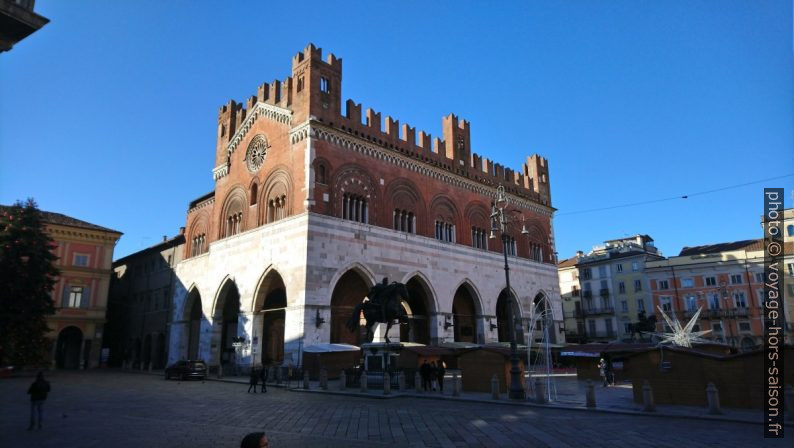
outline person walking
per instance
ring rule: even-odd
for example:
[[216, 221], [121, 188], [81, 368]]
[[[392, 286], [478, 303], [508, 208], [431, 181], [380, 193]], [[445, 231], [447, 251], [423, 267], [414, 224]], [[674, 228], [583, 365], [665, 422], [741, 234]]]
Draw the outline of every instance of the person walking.
[[260, 372], [259, 377], [259, 378], [261, 382], [261, 393], [267, 393], [266, 382], [268, 378], [268, 367], [263, 365]]
[[599, 373], [602, 379], [603, 384], [603, 388], [608, 386], [607, 373], [607, 365], [604, 359], [602, 358], [601, 358], [598, 365], [599, 371]]
[[422, 381], [422, 386], [424, 391], [428, 391], [430, 384], [431, 368], [426, 358], [423, 363], [420, 367], [420, 374]]
[[257, 387], [259, 375], [256, 369], [252, 366], [250, 371], [249, 382], [249, 387], [247, 393], [251, 393], [251, 389], [252, 387], [255, 394], [257, 391]]
[[436, 386], [438, 373], [438, 369], [434, 360], [430, 364], [430, 377], [433, 391], [436, 391]]
[[43, 404], [47, 397], [47, 395], [50, 391], [50, 386], [49, 382], [45, 381], [43, 376], [43, 372], [38, 372], [36, 379], [29, 388], [27, 393], [31, 395], [30, 425], [29, 423], [28, 431], [34, 429], [35, 415], [38, 414], [38, 429], [42, 429], [42, 410]]
[[444, 379], [446, 371], [445, 370], [445, 364], [442, 360], [438, 362], [437, 371], [437, 379], [439, 387], [439, 391], [443, 394]]

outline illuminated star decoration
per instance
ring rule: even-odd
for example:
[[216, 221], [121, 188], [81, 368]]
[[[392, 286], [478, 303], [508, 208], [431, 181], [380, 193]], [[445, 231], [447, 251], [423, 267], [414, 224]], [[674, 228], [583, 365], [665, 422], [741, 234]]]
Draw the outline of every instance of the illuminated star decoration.
[[672, 330], [672, 332], [652, 333], [661, 339], [660, 344], [671, 343], [676, 346], [687, 347], [691, 348], [693, 343], [708, 343], [712, 341], [700, 337], [711, 332], [711, 330], [693, 332], [692, 330], [697, 321], [702, 310], [700, 306], [689, 322], [683, 327], [675, 317], [671, 320], [659, 305], [657, 307], [660, 313]]

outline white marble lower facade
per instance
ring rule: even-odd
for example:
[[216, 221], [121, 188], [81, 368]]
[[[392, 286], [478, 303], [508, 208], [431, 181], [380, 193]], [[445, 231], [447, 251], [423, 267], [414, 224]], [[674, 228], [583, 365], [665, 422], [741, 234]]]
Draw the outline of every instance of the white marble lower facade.
[[[303, 213], [212, 243], [207, 253], [181, 261], [175, 270], [178, 280], [173, 299], [174, 307], [168, 361], [198, 357], [213, 365], [221, 364], [223, 358], [221, 346], [228, 347], [232, 336], [245, 339], [239, 358], [227, 356], [224, 361], [248, 365], [276, 360], [285, 364], [301, 365], [303, 347], [319, 343], [340, 342], [332, 339], [332, 322], [340, 320], [332, 315], [331, 296], [345, 275], [352, 270], [367, 288], [387, 277], [390, 281], [409, 282], [422, 292], [427, 325], [425, 343], [454, 342], [456, 334], [452, 326], [453, 298], [460, 287], [465, 287], [474, 303], [476, 335], [470, 336], [478, 343], [496, 342], [499, 338], [496, 326], [497, 299], [506, 286], [503, 254], [439, 241], [434, 239], [312, 213]], [[510, 256], [509, 260], [511, 289], [516, 297], [525, 329], [535, 299], [544, 295], [551, 304], [554, 317], [553, 339], [562, 343], [563, 337], [559, 332], [563, 318], [556, 266]], [[240, 297], [236, 320], [230, 321], [230, 301], [235, 288]], [[284, 292], [287, 303], [279, 304]]]

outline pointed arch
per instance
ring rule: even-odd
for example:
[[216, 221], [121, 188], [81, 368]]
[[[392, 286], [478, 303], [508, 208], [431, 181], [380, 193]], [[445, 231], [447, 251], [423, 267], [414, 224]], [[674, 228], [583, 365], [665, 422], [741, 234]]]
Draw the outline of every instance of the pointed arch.
[[268, 224], [284, 218], [293, 214], [293, 181], [287, 166], [279, 165], [269, 174], [264, 182], [262, 190], [259, 211], [259, 225]]
[[438, 308], [435, 292], [426, 276], [418, 271], [405, 276], [403, 281], [408, 291], [408, 301], [402, 305], [408, 315], [408, 325], [400, 325], [400, 342], [414, 342], [429, 345], [434, 342], [438, 331], [435, 324], [435, 320]]
[[428, 235], [427, 224], [427, 209], [424, 199], [415, 184], [406, 178], [397, 178], [389, 183], [386, 187], [385, 193], [385, 197], [387, 204], [386, 210], [389, 220], [392, 224], [393, 229], [421, 235]]
[[262, 364], [277, 364], [282, 362], [284, 358], [284, 346], [286, 322], [286, 309], [288, 305], [287, 289], [283, 278], [276, 266], [270, 265], [265, 269], [258, 282], [251, 310], [254, 315], [254, 334], [261, 334], [261, 350], [259, 350]]
[[330, 301], [331, 314], [330, 331], [330, 343], [344, 343], [359, 346], [365, 341], [360, 327], [356, 332], [351, 332], [346, 328], [346, 323], [354, 312], [357, 305], [361, 303], [368, 293], [373, 284], [372, 278], [368, 278], [368, 273], [359, 265], [355, 264], [343, 271], [333, 284]]
[[370, 268], [363, 264], [358, 262], [353, 262], [344, 267], [337, 270], [334, 274], [329, 283], [330, 289], [333, 291], [341, 277], [349, 271], [355, 271], [365, 279], [368, 288], [370, 288], [377, 283], [377, 279], [374, 273]]
[[512, 325], [516, 326], [516, 343], [523, 344], [524, 342], [523, 325], [520, 331], [518, 327], [522, 320], [523, 313], [521, 309], [520, 301], [515, 291], [510, 287], [510, 294], [505, 286], [500, 292], [496, 302], [495, 314], [497, 319], [497, 329], [499, 342], [510, 342], [510, 314], [508, 306], [512, 303], [513, 320]]
[[225, 197], [219, 218], [218, 233], [218, 238], [220, 239], [232, 236], [240, 233], [244, 230], [244, 223], [246, 222], [248, 206], [247, 207], [246, 193], [242, 186], [238, 185], [231, 189]]
[[210, 347], [214, 345], [218, 351], [210, 354], [212, 364], [218, 364], [222, 366], [234, 362], [235, 358], [235, 351], [233, 345], [233, 338], [237, 337], [240, 312], [240, 294], [236, 283], [232, 277], [227, 275], [222, 282], [214, 299], [211, 311], [212, 334]]
[[452, 302], [452, 313], [454, 341], [459, 342], [480, 343], [484, 342], [484, 330], [482, 322], [482, 307], [479, 296], [472, 282], [465, 278], [455, 289]]
[[333, 215], [339, 218], [366, 223], [378, 224], [378, 214], [380, 210], [378, 204], [380, 197], [380, 191], [370, 175], [365, 168], [355, 164], [347, 164], [340, 167], [336, 172], [333, 178], [333, 187], [330, 191], [332, 195], [331, 202], [331, 211]]

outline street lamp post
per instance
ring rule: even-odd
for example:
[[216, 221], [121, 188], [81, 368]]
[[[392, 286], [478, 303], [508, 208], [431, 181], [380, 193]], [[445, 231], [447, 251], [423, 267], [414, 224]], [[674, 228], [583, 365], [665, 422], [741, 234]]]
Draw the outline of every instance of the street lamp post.
[[[505, 213], [505, 209], [509, 203], [503, 186], [498, 186], [496, 196], [491, 213], [492, 226], [490, 238], [495, 238], [495, 232], [501, 232], [501, 239], [503, 244], [504, 266], [508, 304], [508, 316], [510, 344], [510, 357], [511, 367], [510, 374], [511, 382], [508, 396], [512, 399], [525, 399], [525, 392], [521, 380], [521, 372], [519, 366], [519, 360], [517, 351], [516, 330], [516, 320], [514, 314], [514, 310], [515, 306], [514, 302], [515, 298], [510, 287], [510, 281], [508, 260], [507, 256], [509, 239], [507, 232], [507, 226], [510, 222], [510, 218]], [[528, 234], [526, 228], [523, 228], [521, 234]]]

